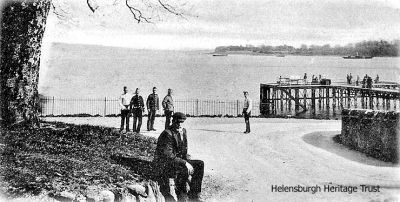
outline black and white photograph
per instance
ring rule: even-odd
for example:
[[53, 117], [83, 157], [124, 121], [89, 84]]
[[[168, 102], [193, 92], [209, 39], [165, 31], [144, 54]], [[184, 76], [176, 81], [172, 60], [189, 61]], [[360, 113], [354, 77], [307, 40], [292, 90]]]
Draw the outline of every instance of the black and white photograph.
[[396, 0], [108, 0], [0, 0], [0, 201], [10, 202], [235, 202], [320, 201], [400, 202], [399, 134], [400, 127], [400, 2]]

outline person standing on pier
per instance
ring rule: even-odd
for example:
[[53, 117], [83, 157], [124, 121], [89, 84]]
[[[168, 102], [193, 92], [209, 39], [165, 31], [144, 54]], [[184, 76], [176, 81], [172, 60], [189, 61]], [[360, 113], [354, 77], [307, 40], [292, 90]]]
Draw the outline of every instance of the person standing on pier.
[[379, 75], [377, 74], [375, 81], [375, 83], [379, 83]]
[[349, 84], [352, 84], [352, 79], [353, 77], [351, 73], [350, 72], [349, 79]]
[[121, 119], [120, 132], [123, 131], [125, 120], [126, 122], [126, 132], [129, 132], [129, 111], [130, 101], [132, 97], [132, 96], [129, 92], [128, 94], [128, 89], [125, 85], [123, 88], [123, 92], [124, 92], [120, 97], [120, 102], [119, 102], [121, 109]]
[[362, 84], [362, 88], [366, 88], [367, 84], [368, 75], [367, 74], [363, 77]]
[[154, 127], [154, 123], [155, 119], [156, 111], [159, 110], [159, 99], [157, 93], [156, 95], [157, 89], [156, 87], [153, 87], [153, 93], [148, 96], [146, 104], [147, 104], [148, 116], [147, 126], [147, 130], [150, 131], [152, 130], [155, 131]]
[[244, 117], [246, 125], [246, 131], [243, 132], [245, 133], [250, 133], [250, 124], [249, 119], [251, 115], [252, 105], [252, 100], [249, 98], [248, 93], [247, 91], [244, 91], [244, 98], [245, 96], [243, 112], [242, 113]]
[[170, 125], [171, 118], [173, 114], [174, 110], [173, 100], [172, 97], [172, 93], [173, 93], [172, 89], [168, 89], [168, 93], [164, 98], [162, 102], [162, 107], [163, 105], [164, 112], [166, 119], [165, 125], [165, 129], [168, 129]]
[[367, 78], [367, 86], [365, 87], [370, 88], [372, 88], [372, 85], [373, 81], [371, 77], [369, 75]]
[[133, 132], [141, 133], [140, 132], [142, 122], [142, 118], [144, 110], [144, 101], [142, 97], [142, 96], [139, 95], [140, 91], [140, 89], [138, 88], [136, 88], [135, 94], [132, 98], [130, 102], [130, 105], [131, 111], [133, 115]]

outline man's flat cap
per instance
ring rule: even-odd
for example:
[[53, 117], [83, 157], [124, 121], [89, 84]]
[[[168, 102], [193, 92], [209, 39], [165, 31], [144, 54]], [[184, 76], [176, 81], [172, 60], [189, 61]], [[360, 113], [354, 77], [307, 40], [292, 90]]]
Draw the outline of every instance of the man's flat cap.
[[173, 119], [178, 121], [180, 122], [184, 122], [186, 119], [186, 115], [184, 113], [180, 112], [175, 112], [173, 115]]

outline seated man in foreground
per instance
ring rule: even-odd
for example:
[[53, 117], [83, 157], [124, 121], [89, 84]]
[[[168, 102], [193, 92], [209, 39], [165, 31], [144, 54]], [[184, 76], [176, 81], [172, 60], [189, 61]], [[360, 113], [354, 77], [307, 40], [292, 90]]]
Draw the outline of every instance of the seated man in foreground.
[[160, 190], [167, 199], [170, 192], [174, 190], [169, 190], [170, 178], [175, 178], [176, 192], [181, 200], [186, 200], [187, 197], [192, 200], [198, 200], [201, 189], [202, 180], [204, 172], [204, 162], [200, 160], [191, 160], [187, 152], [188, 149], [187, 144], [187, 140], [186, 129], [181, 127], [181, 125], [186, 119], [185, 113], [177, 112], [173, 115], [172, 125], [161, 133], [158, 139], [157, 145], [155, 153], [154, 162], [157, 166], [160, 185]]

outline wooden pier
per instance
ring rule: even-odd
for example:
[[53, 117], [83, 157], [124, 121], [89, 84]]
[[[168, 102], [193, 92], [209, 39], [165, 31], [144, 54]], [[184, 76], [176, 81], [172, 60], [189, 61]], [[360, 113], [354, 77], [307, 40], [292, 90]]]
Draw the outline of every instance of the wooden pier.
[[[370, 89], [346, 84], [318, 85], [305, 84], [299, 85], [282, 85], [275, 83], [270, 84], [260, 84], [260, 115], [267, 117], [290, 117], [313, 118], [335, 119], [340, 117], [341, 110], [345, 108], [350, 109], [362, 109], [385, 110], [400, 111], [400, 92], [398, 88], [399, 84], [383, 84], [374, 86]], [[381, 88], [375, 88], [379, 86]]]

